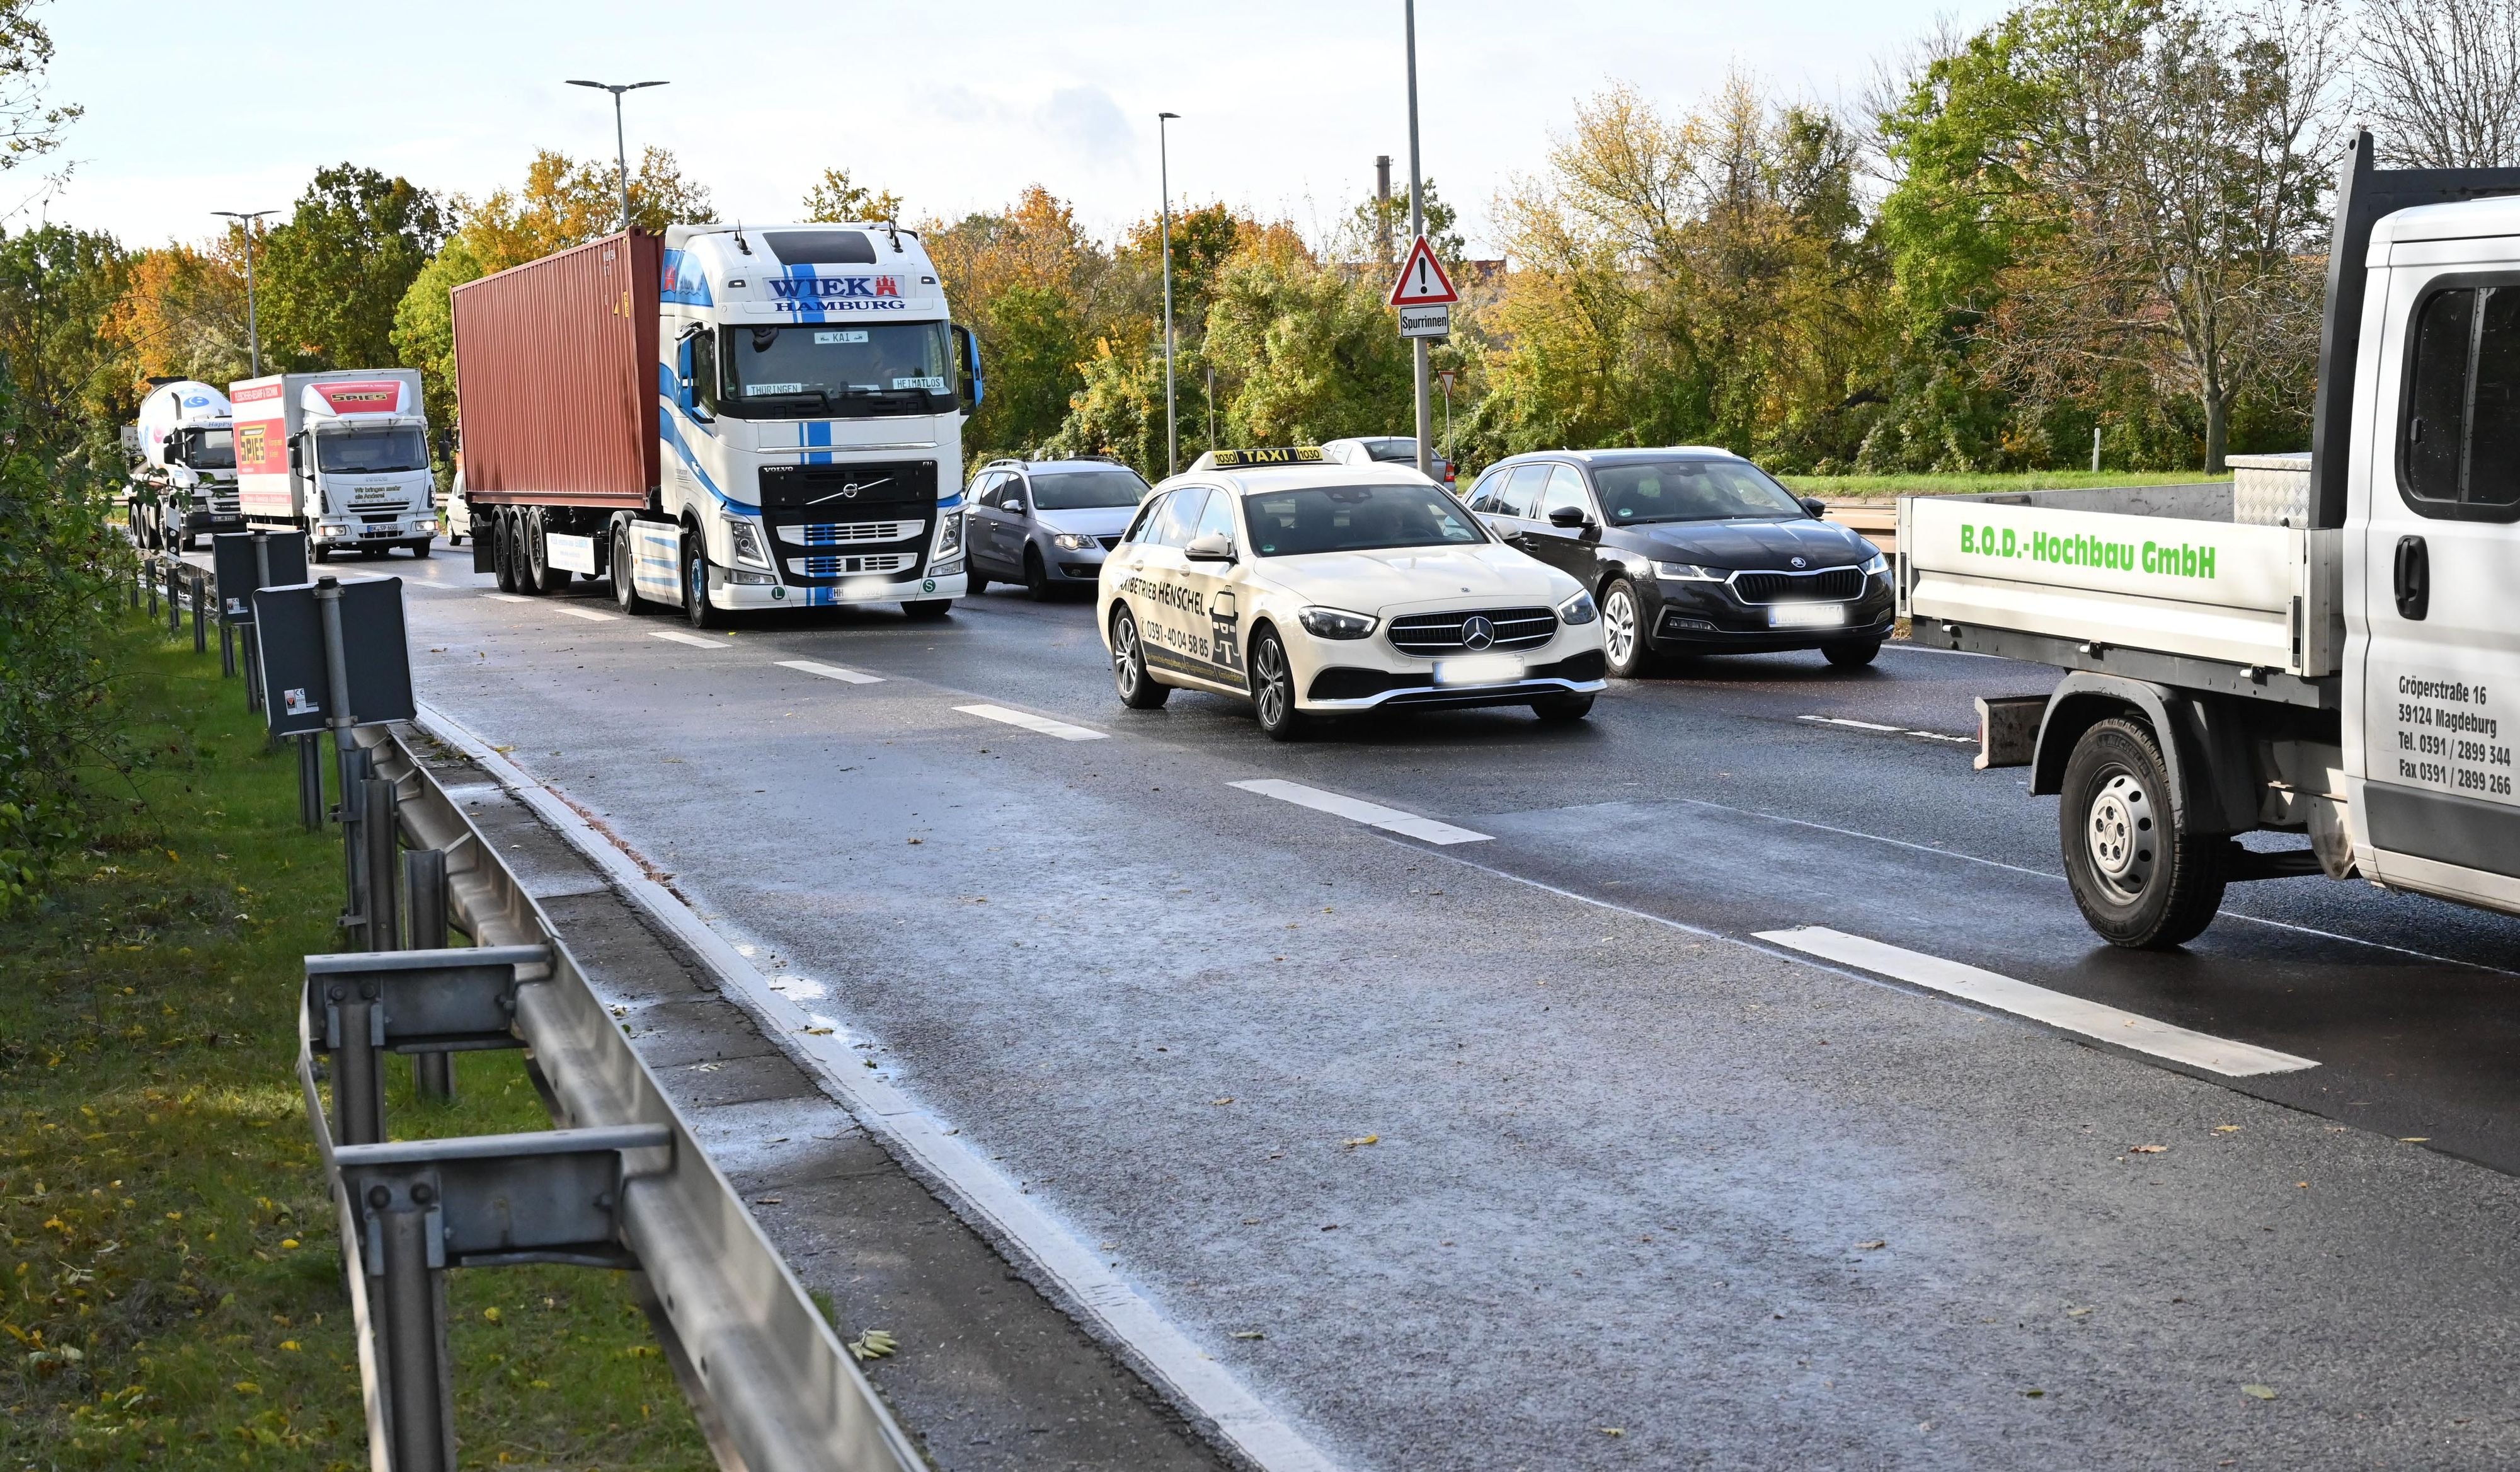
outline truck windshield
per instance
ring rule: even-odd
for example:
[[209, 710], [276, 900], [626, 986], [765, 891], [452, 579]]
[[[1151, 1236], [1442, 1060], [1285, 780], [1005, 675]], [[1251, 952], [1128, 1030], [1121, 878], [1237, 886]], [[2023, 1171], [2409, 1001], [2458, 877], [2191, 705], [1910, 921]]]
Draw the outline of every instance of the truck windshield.
[[1608, 521], [1614, 526], [1708, 520], [1803, 518], [1809, 514], [1783, 487], [1746, 462], [1724, 460], [1677, 460], [1673, 461], [1596, 463], [1594, 477]]
[[332, 430], [316, 434], [318, 467], [323, 471], [338, 473], [378, 473], [414, 471], [428, 468], [422, 431], [416, 428], [391, 428]]
[[1481, 543], [1488, 539], [1458, 502], [1430, 485], [1385, 484], [1313, 487], [1247, 494], [1243, 503], [1255, 553], [1264, 557], [1416, 546]]
[[1034, 472], [1031, 478], [1033, 500], [1037, 511], [1055, 511], [1137, 506], [1148, 487], [1134, 472], [1121, 469], [1055, 472]]
[[183, 463], [195, 469], [234, 469], [236, 465], [232, 430], [225, 428], [189, 430], [185, 432], [182, 452]]
[[943, 413], [955, 408], [951, 345], [945, 323], [923, 322], [727, 327], [720, 413], [742, 418], [771, 419], [866, 417]]

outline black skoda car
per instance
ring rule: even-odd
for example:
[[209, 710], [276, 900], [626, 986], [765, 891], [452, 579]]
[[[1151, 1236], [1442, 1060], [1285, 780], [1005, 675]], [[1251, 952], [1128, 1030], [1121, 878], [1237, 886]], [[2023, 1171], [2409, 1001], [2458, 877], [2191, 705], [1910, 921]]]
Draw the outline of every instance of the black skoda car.
[[1832, 665], [1851, 667], [1870, 664], [1895, 621], [1893, 592], [1885, 557], [1854, 530], [1820, 519], [1820, 502], [1802, 501], [1750, 463], [1718, 448], [1680, 448], [1537, 452], [1501, 461], [1481, 476], [1467, 496], [1469, 506], [1507, 542], [1576, 576], [1593, 592], [1601, 612], [1609, 673], [1627, 678], [1650, 668], [1658, 656], [1821, 649]]

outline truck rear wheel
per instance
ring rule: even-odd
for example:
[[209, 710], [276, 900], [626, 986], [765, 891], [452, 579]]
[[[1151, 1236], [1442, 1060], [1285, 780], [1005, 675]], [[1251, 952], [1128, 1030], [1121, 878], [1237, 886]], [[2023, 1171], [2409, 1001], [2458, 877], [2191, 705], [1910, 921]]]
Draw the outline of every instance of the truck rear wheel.
[[2196, 834], [2173, 809], [2167, 767], [2154, 735], [2138, 722], [2111, 718], [2094, 724], [2079, 738], [2064, 770], [2059, 814], [2062, 858], [2076, 902], [2092, 930], [2115, 945], [2158, 950], [2179, 945], [2201, 934], [2217, 913], [2227, 881], [2225, 857], [2230, 846], [2224, 836]]
[[521, 590], [531, 593], [553, 594], [565, 590], [570, 578], [568, 570], [550, 567], [546, 528], [540, 515], [519, 518], [525, 523], [523, 542], [525, 555], [519, 573], [519, 580], [530, 584]]
[[495, 581], [501, 591], [513, 594], [519, 592], [513, 524], [510, 515], [504, 511], [495, 514], [487, 524], [485, 530], [490, 542]]

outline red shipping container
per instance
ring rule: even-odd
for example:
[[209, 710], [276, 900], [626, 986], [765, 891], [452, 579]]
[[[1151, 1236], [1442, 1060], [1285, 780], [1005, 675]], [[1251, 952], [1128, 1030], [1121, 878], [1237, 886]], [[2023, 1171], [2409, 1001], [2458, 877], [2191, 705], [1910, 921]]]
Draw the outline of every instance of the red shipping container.
[[647, 508], [659, 484], [659, 275], [663, 242], [658, 236], [630, 230], [455, 287], [451, 297], [465, 494], [472, 503]]

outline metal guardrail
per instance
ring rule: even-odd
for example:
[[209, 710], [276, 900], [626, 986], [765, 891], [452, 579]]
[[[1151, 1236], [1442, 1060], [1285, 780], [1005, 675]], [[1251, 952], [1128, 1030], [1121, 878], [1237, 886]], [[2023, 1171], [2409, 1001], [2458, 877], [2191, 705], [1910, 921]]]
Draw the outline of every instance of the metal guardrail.
[[[412, 866], [443, 889], [409, 908], [438, 903], [475, 946], [309, 957], [297, 1074], [338, 1212], [375, 1472], [435, 1472], [453, 1465], [453, 1428], [443, 1408], [450, 1376], [434, 1274], [455, 1267], [533, 1261], [640, 1266], [652, 1288], [673, 1357], [722, 1465], [756, 1472], [908, 1472], [925, 1466], [799, 1281], [781, 1260], [588, 984], [565, 941], [438, 782], [385, 727], [357, 731], [372, 788], [391, 787], [395, 829], [427, 860]], [[505, 1043], [529, 1048], [560, 1127], [545, 1133], [386, 1143], [376, 1069], [383, 1051], [434, 1054]], [[330, 1057], [332, 1110], [315, 1062]], [[372, 857], [370, 885], [392, 880]]]

